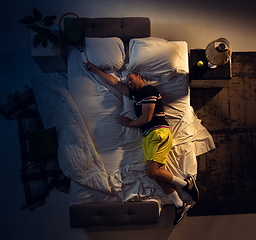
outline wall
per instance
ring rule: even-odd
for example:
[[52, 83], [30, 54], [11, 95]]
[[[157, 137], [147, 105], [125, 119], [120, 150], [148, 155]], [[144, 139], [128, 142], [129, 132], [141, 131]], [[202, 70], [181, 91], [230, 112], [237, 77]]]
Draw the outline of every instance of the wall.
[[254, 42], [256, 35], [256, 31], [253, 31], [256, 18], [254, 11], [256, 6], [256, 2], [252, 0], [239, 1], [237, 0], [218, 0], [212, 1], [198, 0], [194, 1], [186, 0], [175, 1], [171, 0], [107, 0], [84, 0], [64, 1], [58, 0], [37, 2], [30, 0], [9, 0], [1, 10], [4, 21], [1, 21], [1, 33], [4, 33], [1, 38], [1, 52], [30, 47], [29, 46], [30, 39], [28, 30], [22, 25], [17, 23], [22, 17], [32, 14], [32, 8], [35, 7], [44, 15], [57, 15], [58, 19], [63, 14], [69, 11], [73, 11], [83, 17], [116, 17], [145, 16], [150, 18], [152, 23], [152, 35], [165, 38], [171, 40], [186, 40], [191, 48], [203, 48], [211, 41], [219, 37], [226, 37], [230, 42], [234, 51], [249, 51], [256, 50], [256, 46]]

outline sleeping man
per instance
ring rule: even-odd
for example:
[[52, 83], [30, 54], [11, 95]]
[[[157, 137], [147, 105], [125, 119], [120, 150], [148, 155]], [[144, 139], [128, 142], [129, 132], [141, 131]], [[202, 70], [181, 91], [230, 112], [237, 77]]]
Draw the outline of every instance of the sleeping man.
[[111, 75], [105, 73], [90, 63], [86, 63], [85, 66], [86, 70], [95, 74], [105, 83], [113, 87], [124, 95], [129, 97], [134, 103], [137, 119], [135, 120], [122, 116], [118, 116], [118, 123], [127, 127], [140, 127], [143, 135], [143, 141], [142, 145], [146, 167], [146, 172], [147, 176], [157, 181], [163, 190], [174, 203], [176, 207], [176, 216], [173, 224], [175, 225], [181, 221], [183, 217], [192, 206], [182, 201], [177, 192], [175, 186], [179, 186], [191, 196], [195, 203], [200, 195], [194, 179], [191, 175], [183, 180], [175, 176], [169, 171], [164, 168], [167, 162], [167, 156], [172, 147], [172, 134], [165, 117], [161, 96], [156, 88], [146, 84], [141, 76], [136, 73], [129, 73], [126, 78], [127, 85]]

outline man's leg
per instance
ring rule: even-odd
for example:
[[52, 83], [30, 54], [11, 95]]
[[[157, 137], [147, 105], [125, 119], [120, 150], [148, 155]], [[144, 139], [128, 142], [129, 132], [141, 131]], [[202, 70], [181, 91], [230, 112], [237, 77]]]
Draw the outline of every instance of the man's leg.
[[176, 207], [177, 208], [179, 208], [183, 206], [183, 202], [179, 196], [175, 188], [175, 185], [161, 181], [157, 181], [156, 179], [156, 181], [160, 186], [168, 197], [167, 196], [167, 200], [172, 200]]
[[147, 176], [158, 181], [163, 181], [161, 182], [177, 185], [183, 188], [184, 187], [187, 185], [187, 182], [184, 180], [176, 177], [169, 171], [165, 169], [165, 165], [149, 160], [148, 159], [146, 166], [146, 172]]
[[[145, 159], [146, 167], [146, 172], [147, 176], [157, 181], [175, 185], [180, 187], [184, 190], [189, 193], [194, 201], [198, 201], [197, 200], [199, 196], [199, 192], [194, 181], [193, 177], [188, 177], [184, 179], [179, 178], [175, 176], [169, 171], [165, 169], [165, 161], [161, 161], [166, 159], [168, 154], [172, 146], [172, 141], [171, 132], [166, 129], [158, 129], [151, 132], [145, 137], [144, 136], [142, 147], [143, 145], [143, 150]], [[168, 186], [162, 184], [164, 191], [168, 191]], [[169, 187], [172, 192], [173, 186], [170, 185]]]
[[196, 184], [192, 176], [185, 179], [181, 179], [175, 176], [169, 171], [165, 169], [165, 165], [149, 160], [148, 159], [146, 166], [146, 172], [147, 176], [155, 180], [160, 182], [164, 182], [163, 184], [161, 183], [158, 184], [163, 188], [164, 191], [168, 191], [168, 185], [164, 184], [165, 183], [169, 184], [169, 191], [173, 191], [171, 190], [176, 188], [174, 187], [172, 186], [174, 185], [179, 186], [184, 190], [189, 193], [194, 201], [198, 201], [197, 200], [199, 196], [199, 192], [197, 188]]
[[160, 186], [163, 190], [168, 196], [168, 199], [172, 200], [175, 205], [176, 214], [175, 219], [173, 223], [175, 225], [179, 223], [183, 218], [184, 216], [192, 206], [182, 201], [177, 192], [175, 188], [175, 186], [172, 182], [174, 177], [173, 174], [165, 169], [165, 165], [161, 164], [151, 161], [147, 161], [146, 168], [146, 173], [148, 177], [155, 179]]

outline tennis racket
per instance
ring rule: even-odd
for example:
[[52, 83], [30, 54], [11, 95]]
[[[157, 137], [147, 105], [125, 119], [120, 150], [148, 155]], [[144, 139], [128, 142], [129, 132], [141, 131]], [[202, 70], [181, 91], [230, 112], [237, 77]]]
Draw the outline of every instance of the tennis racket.
[[74, 45], [80, 52], [82, 57], [86, 64], [88, 62], [84, 52], [83, 49], [84, 28], [83, 22], [81, 18], [76, 14], [71, 12], [67, 12], [69, 13], [66, 13], [60, 18], [59, 23], [60, 33], [63, 40], [66, 45]]

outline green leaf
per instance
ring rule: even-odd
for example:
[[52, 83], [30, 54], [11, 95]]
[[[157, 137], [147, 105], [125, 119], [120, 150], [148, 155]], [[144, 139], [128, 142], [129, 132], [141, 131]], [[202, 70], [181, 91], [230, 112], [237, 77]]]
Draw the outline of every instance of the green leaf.
[[24, 24], [31, 24], [36, 23], [37, 20], [32, 16], [28, 16], [23, 18], [19, 21], [19, 23]]
[[55, 23], [52, 21], [48, 21], [44, 23], [45, 24], [43, 25], [48, 27], [53, 25]]
[[40, 36], [41, 32], [41, 27], [37, 25], [28, 25], [27, 28], [30, 29], [35, 32], [39, 34]]
[[33, 40], [33, 44], [34, 48], [37, 48], [40, 43], [42, 39], [41, 36], [39, 36], [38, 34], [34, 36]]
[[58, 37], [53, 34], [48, 34], [47, 33], [46, 38], [52, 42], [57, 44], [58, 42], [59, 44], [59, 40]]
[[56, 15], [52, 16], [47, 16], [43, 18], [42, 22], [45, 22], [43, 23], [47, 22], [52, 21], [56, 19]]
[[42, 20], [42, 14], [35, 8], [33, 8], [33, 14], [36, 20], [39, 22]]
[[46, 37], [43, 37], [41, 43], [44, 48], [47, 47], [48, 43], [48, 42]]

